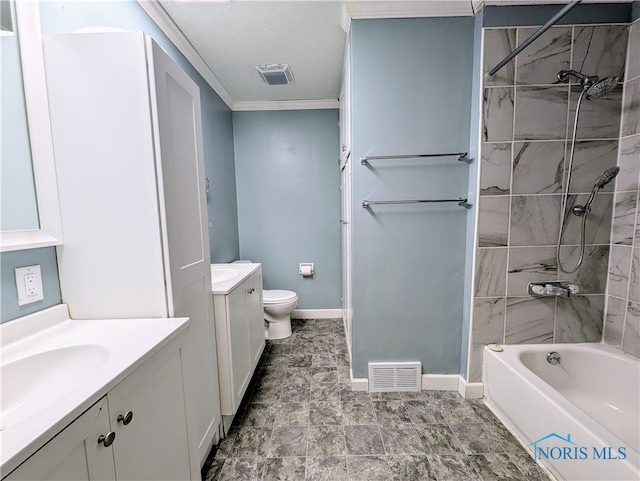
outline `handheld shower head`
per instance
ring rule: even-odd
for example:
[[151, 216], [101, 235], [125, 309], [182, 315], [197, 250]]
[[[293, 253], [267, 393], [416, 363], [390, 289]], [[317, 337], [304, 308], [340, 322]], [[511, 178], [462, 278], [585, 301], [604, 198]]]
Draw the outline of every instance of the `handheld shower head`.
[[581, 216], [590, 211], [593, 203], [594, 202], [598, 192], [618, 175], [620, 168], [616, 166], [608, 169], [601, 174], [596, 180], [591, 193], [587, 201], [584, 205], [575, 205], [572, 210], [575, 215]]
[[596, 180], [594, 184], [594, 188], [596, 187], [599, 189], [601, 189], [610, 182], [619, 174], [620, 168], [616, 166], [608, 169], [601, 174]]
[[601, 98], [607, 95], [613, 91], [616, 87], [620, 79], [620, 76], [612, 76], [599, 80], [585, 88], [586, 88], [586, 92], [585, 96], [587, 100], [596, 100]]

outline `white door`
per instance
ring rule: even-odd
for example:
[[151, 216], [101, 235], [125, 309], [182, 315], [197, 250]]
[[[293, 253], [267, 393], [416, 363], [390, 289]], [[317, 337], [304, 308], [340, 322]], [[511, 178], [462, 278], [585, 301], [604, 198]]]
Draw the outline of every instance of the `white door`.
[[153, 112], [157, 135], [155, 140], [159, 183], [164, 194], [160, 199], [165, 257], [165, 271], [170, 282], [167, 286], [170, 315], [189, 317], [191, 322], [189, 327], [191, 363], [187, 363], [187, 388], [192, 391], [195, 404], [200, 460], [205, 458], [218, 431], [220, 416], [212, 291], [211, 283], [209, 242], [206, 205], [204, 159], [199, 89], [191, 79], [156, 43], [149, 39], [149, 51], [153, 54], [150, 79], [152, 94], [155, 86], [156, 102], [151, 103], [157, 110]]
[[351, 173], [353, 161], [351, 157], [351, 120], [350, 97], [350, 45], [348, 42], [345, 54], [343, 83], [340, 95], [340, 127], [341, 149], [341, 222], [342, 244], [342, 257], [343, 317], [345, 324], [347, 339], [350, 350], [352, 345], [352, 319], [351, 258], [351, 205], [352, 201], [351, 188]]

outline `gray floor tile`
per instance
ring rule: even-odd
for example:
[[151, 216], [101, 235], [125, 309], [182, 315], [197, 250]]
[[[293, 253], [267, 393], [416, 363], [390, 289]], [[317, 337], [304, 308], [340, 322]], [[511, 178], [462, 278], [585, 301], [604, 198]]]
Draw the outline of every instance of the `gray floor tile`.
[[267, 458], [264, 467], [262, 481], [300, 481], [305, 479], [305, 471], [306, 459], [303, 457], [287, 457], [285, 458]]
[[378, 401], [373, 403], [374, 410], [378, 424], [389, 424], [412, 423], [408, 413], [403, 401]]
[[463, 454], [451, 454], [447, 455], [429, 455], [428, 459], [438, 481], [479, 481], [481, 480], [467, 456]]
[[390, 481], [437, 481], [435, 474], [429, 463], [427, 456], [405, 455], [399, 456], [389, 456], [387, 460], [391, 474]]
[[274, 427], [268, 448], [268, 457], [306, 456], [308, 427]]
[[270, 438], [272, 432], [272, 428], [264, 427], [242, 427], [239, 431], [232, 449], [231, 450], [231, 457], [245, 457], [266, 456]]
[[310, 426], [308, 435], [307, 456], [343, 456], [346, 454], [345, 443], [345, 434], [342, 426], [336, 425], [324, 425], [320, 426]]
[[527, 481], [527, 479], [512, 461], [507, 454], [481, 454], [468, 456], [471, 462], [479, 474], [483, 481]]
[[261, 457], [255, 457], [251, 458], [228, 458], [225, 462], [223, 467], [216, 481], [253, 481], [260, 480], [264, 469], [265, 459]]
[[348, 481], [346, 458], [342, 456], [340, 457], [307, 457], [306, 481]]
[[427, 454], [445, 454], [464, 453], [462, 446], [457, 440], [449, 426], [444, 424], [433, 424], [431, 425], [415, 425], [415, 428], [422, 442]]
[[347, 454], [352, 455], [368, 455], [385, 454], [384, 447], [378, 425], [370, 426], [344, 426]]
[[293, 321], [293, 334], [289, 339], [268, 342], [256, 372], [227, 435], [207, 461], [207, 471], [202, 473], [204, 481], [240, 480], [376, 481], [415, 481], [478, 481], [482, 479], [548, 481], [547, 474], [538, 467], [520, 444], [480, 400], [466, 401], [455, 392], [437, 391], [397, 393], [352, 392], [344, 332], [339, 321]]
[[342, 424], [342, 417], [341, 406], [339, 402], [311, 402], [310, 406], [309, 423], [312, 425], [325, 425], [330, 424], [337, 425]]
[[392, 475], [385, 457], [381, 456], [347, 456], [347, 469], [350, 481], [389, 481]]
[[403, 454], [412, 455], [427, 454], [413, 424], [399, 424], [394, 426], [380, 425], [380, 431], [386, 454], [393, 455], [398, 455]]

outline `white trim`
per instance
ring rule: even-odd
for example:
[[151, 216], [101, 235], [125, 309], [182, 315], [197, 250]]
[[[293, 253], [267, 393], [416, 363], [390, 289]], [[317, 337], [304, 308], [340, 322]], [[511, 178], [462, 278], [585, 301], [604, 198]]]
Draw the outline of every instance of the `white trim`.
[[293, 319], [342, 319], [342, 309], [296, 309], [292, 312], [291, 317]]
[[458, 391], [460, 374], [423, 374], [421, 380], [421, 389], [425, 391]]
[[27, 114], [34, 179], [38, 210], [40, 228], [35, 230], [9, 231], [3, 232], [0, 237], [0, 252], [59, 245], [63, 244], [63, 235], [51, 130], [43, 52], [40, 29], [38, 2], [15, 2], [17, 28], [20, 45], [26, 112]]
[[461, 375], [460, 377], [458, 387], [458, 392], [463, 398], [468, 399], [478, 399], [483, 397], [484, 393], [484, 388], [482, 382], [467, 382]]
[[296, 100], [274, 101], [238, 101], [233, 104], [233, 111], [269, 111], [292, 110], [304, 110], [327, 109], [339, 109], [339, 99], [323, 99], [321, 100]]
[[233, 110], [234, 106], [234, 101], [230, 94], [209, 67], [186, 37], [163, 8], [157, 0], [136, 0], [141, 7], [167, 36], [223, 101], [227, 106]]
[[354, 378], [352, 369], [350, 369], [351, 385], [352, 392], [353, 391], [357, 391], [359, 392], [368, 391], [368, 379], [366, 378]]

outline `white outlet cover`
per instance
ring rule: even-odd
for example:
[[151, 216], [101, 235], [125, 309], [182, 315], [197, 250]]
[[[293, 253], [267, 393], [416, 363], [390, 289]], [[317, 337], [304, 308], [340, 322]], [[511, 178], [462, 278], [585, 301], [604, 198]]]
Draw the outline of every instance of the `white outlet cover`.
[[[43, 291], [41, 270], [40, 265], [35, 265], [31, 266], [21, 267], [15, 269], [16, 284], [18, 296], [18, 305], [20, 306], [39, 301], [44, 299]], [[26, 291], [25, 278], [26, 275], [35, 275], [35, 291], [33, 295], [28, 296]]]

